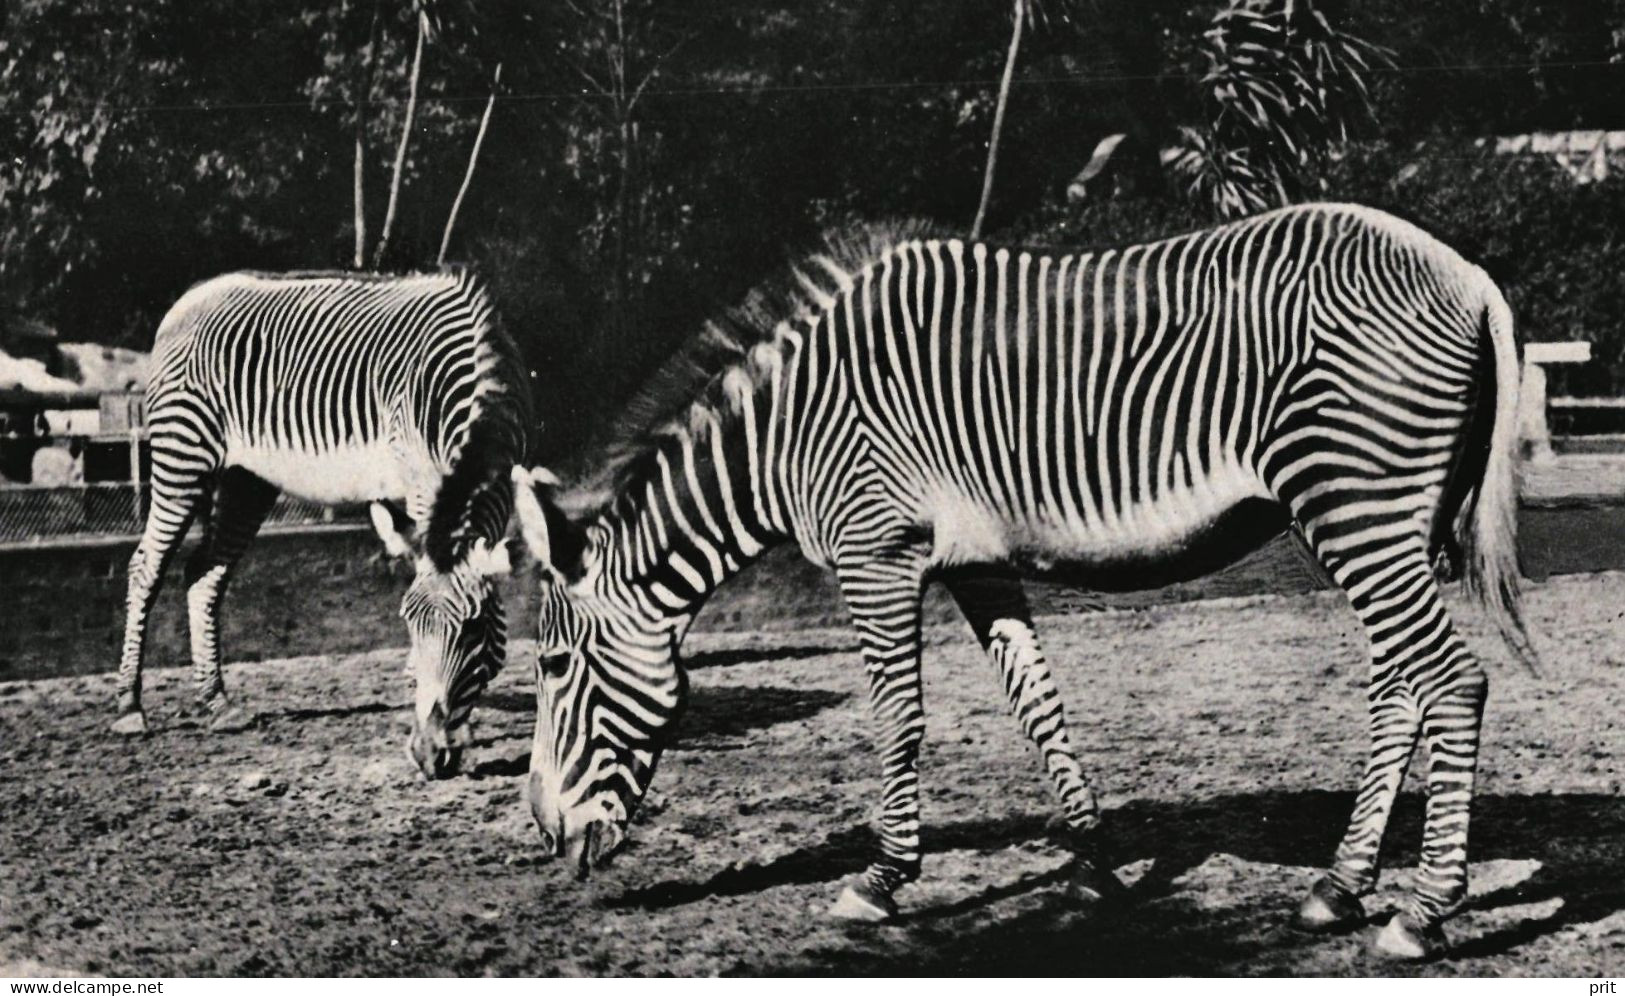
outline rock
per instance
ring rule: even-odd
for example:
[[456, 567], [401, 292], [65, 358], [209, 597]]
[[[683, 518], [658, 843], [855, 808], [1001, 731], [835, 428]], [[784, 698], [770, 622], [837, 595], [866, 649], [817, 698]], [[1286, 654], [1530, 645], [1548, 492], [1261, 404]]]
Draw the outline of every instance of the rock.
[[271, 778], [266, 772], [259, 770], [253, 770], [242, 775], [238, 781], [238, 787], [245, 790], [254, 791], [264, 789], [271, 785]]

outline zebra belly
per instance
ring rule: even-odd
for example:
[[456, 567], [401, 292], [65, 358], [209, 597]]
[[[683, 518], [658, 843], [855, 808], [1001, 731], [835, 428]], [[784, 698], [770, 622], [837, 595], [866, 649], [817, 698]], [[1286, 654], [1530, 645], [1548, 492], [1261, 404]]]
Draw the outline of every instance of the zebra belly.
[[1037, 515], [1015, 516], [960, 497], [928, 500], [925, 522], [933, 538], [936, 564], [1011, 563], [1027, 574], [1099, 590], [1140, 590], [1202, 576], [1238, 560], [1287, 527], [1289, 518], [1254, 476], [1234, 467], [1213, 474], [1191, 486], [1113, 509], [1092, 502], [1093, 514], [1050, 506], [1039, 507]]
[[1229, 566], [1257, 549], [1287, 528], [1290, 520], [1284, 507], [1269, 499], [1247, 498], [1172, 544], [1143, 551], [1119, 553], [1086, 560], [1050, 560], [1042, 555], [1027, 555], [1019, 552], [1011, 559], [1024, 574], [1035, 578], [1102, 592], [1139, 591], [1197, 579]]
[[408, 474], [398, 454], [386, 443], [379, 442], [360, 446], [348, 446], [313, 454], [282, 448], [241, 445], [228, 446], [226, 463], [251, 471], [286, 493], [319, 503], [334, 504], [405, 498], [409, 490]]

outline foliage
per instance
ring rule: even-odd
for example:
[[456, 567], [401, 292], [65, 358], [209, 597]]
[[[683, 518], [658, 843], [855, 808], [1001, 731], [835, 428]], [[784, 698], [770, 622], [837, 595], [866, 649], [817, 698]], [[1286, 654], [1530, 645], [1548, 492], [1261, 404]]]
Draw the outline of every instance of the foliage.
[[1200, 84], [1204, 100], [1204, 125], [1182, 127], [1168, 163], [1193, 198], [1210, 205], [1219, 217], [1235, 217], [1280, 204], [1321, 188], [1327, 158], [1347, 142], [1352, 125], [1373, 116], [1366, 76], [1374, 66], [1388, 63], [1388, 52], [1333, 26], [1312, 0], [1231, 0], [1216, 15], [1200, 52], [1206, 66]]
[[[1555, 394], [1625, 396], [1625, 329], [1619, 322], [1625, 304], [1625, 175], [1615, 172], [1603, 181], [1579, 184], [1548, 158], [1499, 155], [1471, 141], [1437, 140], [1400, 149], [1385, 143], [1358, 144], [1327, 166], [1326, 193], [1330, 199], [1371, 205], [1412, 221], [1486, 270], [1505, 292], [1515, 312], [1519, 335], [1525, 341], [1585, 340], [1593, 343], [1593, 363], [1552, 368]], [[1179, 199], [1141, 196], [1051, 206], [1030, 216], [1025, 238], [1036, 245], [1101, 246], [1159, 238], [1203, 226], [1203, 206]]]
[[[537, 374], [547, 445], [562, 448], [611, 410], [672, 347], [833, 222], [918, 215], [962, 227], [976, 207], [1011, 21], [1010, 0], [774, 0], [436, 0], [388, 266], [431, 265], [500, 62], [503, 85], [451, 248], [487, 275]], [[14, 0], [0, 39], [0, 303], [56, 325], [64, 337], [147, 347], [159, 316], [188, 284], [229, 268], [348, 267], [354, 258], [354, 125], [363, 125], [367, 230], [376, 240], [409, 87], [416, 0]], [[1454, 129], [1476, 134], [1618, 123], [1620, 71], [1608, 68], [1625, 0], [1566, 6], [1554, 0], [1299, 0], [1289, 9], [1279, 0], [1080, 0], [1024, 38], [1002, 136], [987, 231], [1035, 230], [1071, 244], [1137, 239], [1199, 223], [1213, 203], [1245, 199], [1219, 189], [1252, 168], [1272, 197], [1317, 192], [1400, 205], [1436, 230], [1449, 214], [1480, 219], [1490, 258], [1503, 259], [1490, 207], [1449, 191], [1449, 160], [1422, 169], [1436, 195], [1380, 186], [1401, 167], [1359, 154], [1327, 159], [1371, 103], [1389, 149], [1406, 149]], [[1535, 261], [1564, 258], [1562, 228], [1612, 262], [1597, 219], [1614, 219], [1596, 191], [1533, 192], [1566, 179], [1539, 174], [1502, 206], [1517, 236], [1551, 249], [1517, 264], [1512, 290], [1527, 328], [1583, 327], [1604, 342], [1605, 267], [1576, 266], [1587, 287], [1562, 286]], [[1121, 194], [1067, 206], [1063, 192], [1104, 136], [1127, 134], [1098, 189]], [[1157, 155], [1193, 124], [1200, 199], [1173, 190]], [[1384, 72], [1351, 34], [1390, 45], [1406, 72]]]
[[1625, 176], [1616, 171], [1604, 181], [1580, 184], [1548, 158], [1499, 155], [1464, 142], [1434, 142], [1401, 150], [1379, 145], [1361, 147], [1336, 165], [1330, 183], [1339, 197], [1371, 204], [1414, 221], [1484, 268], [1501, 285], [1516, 313], [1520, 337], [1527, 341], [1592, 341], [1595, 363], [1553, 369], [1554, 391], [1561, 393], [1625, 395], [1625, 279]]
[[20, 8], [0, 46], [0, 285], [4, 298], [96, 339], [118, 339], [122, 324], [221, 260], [293, 258], [300, 211], [315, 208], [310, 182], [321, 169], [320, 145], [304, 121], [275, 105], [258, 114], [237, 110], [312, 68], [270, 2], [194, 4], [184, 19], [147, 4], [73, 4], [37, 0]]

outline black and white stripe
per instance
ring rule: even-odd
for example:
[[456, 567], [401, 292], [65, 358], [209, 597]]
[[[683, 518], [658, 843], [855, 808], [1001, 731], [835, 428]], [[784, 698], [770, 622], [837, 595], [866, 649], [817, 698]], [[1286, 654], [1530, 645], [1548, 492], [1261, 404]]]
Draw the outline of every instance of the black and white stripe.
[[913, 238], [855, 260], [828, 258], [808, 269], [793, 319], [735, 342], [741, 356], [666, 430], [607, 458], [613, 469], [546, 501], [587, 523], [578, 554], [565, 519], [520, 493], [527, 536], [550, 535], [554, 581], [541, 605], [545, 649], [556, 658], [543, 675], [532, 801], [545, 828], [584, 862], [613, 848], [648, 778], [624, 763], [633, 752], [656, 758], [681, 700], [676, 642], [706, 596], [770, 544], [786, 539], [835, 571], [861, 637], [882, 744], [881, 857], [842, 901], [845, 912], [880, 916], [892, 909], [891, 892], [919, 873], [917, 755], [924, 725], [919, 672], [920, 593], [929, 576], [946, 581], [999, 670], [1012, 708], [1042, 756], [1085, 856], [1096, 855], [1097, 802], [1069, 743], [1062, 707], [1010, 568], [1104, 588], [1147, 587], [1202, 573], [1242, 556], [1285, 527], [1297, 528], [1363, 619], [1372, 640], [1370, 762], [1344, 845], [1302, 916], [1310, 925], [1348, 921], [1374, 883], [1384, 825], [1413, 743], [1426, 743], [1430, 805], [1418, 885], [1385, 939], [1390, 949], [1423, 948], [1466, 893], [1466, 822], [1486, 679], [1453, 630], [1431, 568], [1437, 553], [1466, 554], [1465, 572], [1519, 650], [1528, 649], [1517, 613], [1513, 539], [1513, 433], [1518, 370], [1508, 310], [1484, 272], [1411, 225], [1367, 208], [1315, 204], [1161, 241], [1094, 252], [1043, 252]]
[[152, 502], [145, 531], [130, 563], [127, 625], [119, 677], [119, 731], [142, 731], [141, 664], [147, 615], [165, 564], [195, 519], [204, 522], [206, 535], [185, 568], [197, 695], [222, 728], [245, 720], [228, 702], [219, 670], [218, 606], [229, 575], [282, 490], [324, 503], [373, 502], [374, 519], [392, 553], [417, 558], [417, 576], [401, 607], [411, 634], [419, 703], [412, 753], [434, 775], [455, 761], [454, 735], [481, 689], [503, 662], [506, 628], [491, 576], [504, 567], [503, 541], [512, 504], [510, 467], [524, 455], [531, 416], [528, 377], [481, 284], [461, 272], [392, 277], [345, 274], [235, 274], [215, 278], [190, 290], [167, 314], [157, 334], [147, 401], [152, 457]]

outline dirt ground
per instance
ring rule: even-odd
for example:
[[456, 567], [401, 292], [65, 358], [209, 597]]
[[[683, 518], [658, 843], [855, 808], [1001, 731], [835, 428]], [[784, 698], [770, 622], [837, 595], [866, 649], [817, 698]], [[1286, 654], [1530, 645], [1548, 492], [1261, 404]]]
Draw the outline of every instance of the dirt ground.
[[[1430, 965], [1393, 967], [1367, 953], [1367, 934], [1308, 938], [1287, 925], [1296, 901], [1334, 850], [1364, 751], [1363, 637], [1336, 594], [1233, 600], [1049, 619], [1041, 626], [1085, 760], [1097, 775], [1131, 900], [1108, 915], [1082, 916], [1060, 889], [1064, 855], [1044, 834], [1053, 807], [1038, 763], [1007, 714], [990, 670], [962, 625], [932, 629], [926, 669], [930, 731], [922, 765], [928, 852], [923, 880], [899, 893], [905, 916], [891, 926], [857, 928], [825, 917], [842, 879], [865, 864], [879, 789], [861, 670], [845, 630], [691, 639], [693, 705], [656, 781], [658, 798], [617, 864], [586, 884], [543, 862], [521, 795], [533, 709], [527, 666], [512, 664], [486, 698], [465, 776], [426, 785], [401, 752], [407, 696], [399, 652], [232, 666], [227, 681], [262, 717], [246, 734], [209, 735], [189, 711], [186, 673], [156, 672], [147, 701], [156, 732], [132, 743], [110, 737], [111, 675], [0, 684], [0, 972], [132, 975], [902, 973], [1611, 975], [1625, 965], [1625, 575], [1605, 573], [1532, 586], [1531, 616], [1547, 661], [1538, 678], [1513, 666], [1466, 612], [1468, 634], [1490, 662], [1492, 687], [1473, 836], [1474, 900], [1452, 924], [1453, 955]], [[1412, 783], [1394, 820], [1385, 885], [1367, 910], [1390, 909], [1416, 855], [1421, 806]]]

